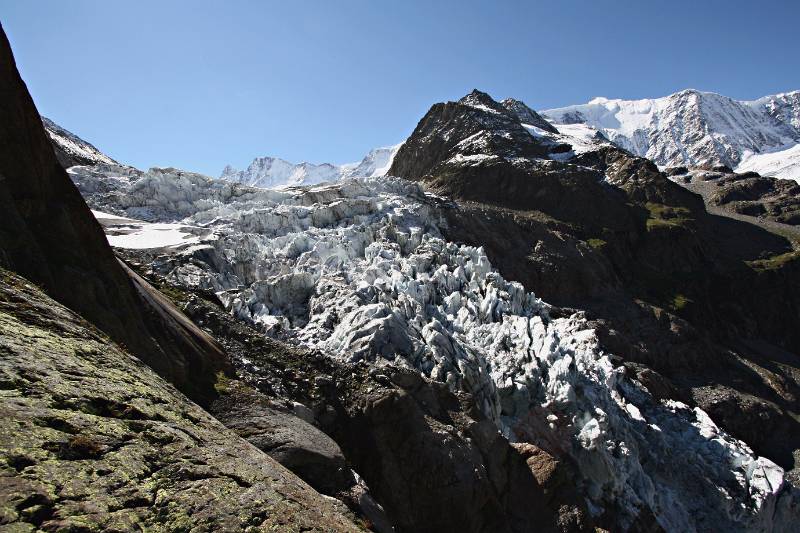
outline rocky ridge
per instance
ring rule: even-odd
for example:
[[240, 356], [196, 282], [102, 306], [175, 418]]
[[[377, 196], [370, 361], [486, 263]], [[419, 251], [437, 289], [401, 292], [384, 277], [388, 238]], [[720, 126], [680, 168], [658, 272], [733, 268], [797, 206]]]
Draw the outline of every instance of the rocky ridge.
[[26, 88], [18, 73], [10, 47], [4, 35], [0, 35], [0, 89], [5, 96], [0, 103], [0, 225], [0, 265], [16, 272], [44, 288], [51, 297], [79, 313], [118, 343], [147, 363], [199, 403], [208, 402], [214, 395], [213, 386], [215, 373], [229, 369], [223, 354], [214, 340], [177, 314], [143, 285], [132, 279], [113, 254], [100, 227], [57, 159], [40, 117]]
[[59, 126], [49, 119], [45, 117], [41, 117], [45, 130], [49, 137], [53, 146], [56, 156], [60, 164], [65, 168], [77, 165], [114, 164], [118, 163], [83, 139]]
[[666, 171], [674, 181], [704, 196], [709, 206], [725, 208], [731, 212], [791, 226], [800, 226], [800, 185], [791, 180], [783, 180], [762, 176], [755, 172], [734, 173], [727, 167], [698, 168], [674, 167]]

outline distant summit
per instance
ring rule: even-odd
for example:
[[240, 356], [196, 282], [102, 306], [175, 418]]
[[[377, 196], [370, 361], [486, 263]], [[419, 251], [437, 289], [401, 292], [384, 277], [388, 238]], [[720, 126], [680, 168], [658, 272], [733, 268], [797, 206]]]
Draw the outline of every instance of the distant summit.
[[751, 101], [739, 101], [714, 93], [687, 89], [668, 96], [654, 99], [626, 100], [597, 97], [585, 104], [541, 111], [554, 125], [584, 124], [599, 131], [617, 145], [637, 155], [649, 158], [662, 167], [678, 166], [723, 165], [739, 171], [753, 171], [774, 177], [800, 180], [800, 157], [797, 146], [800, 142], [800, 91], [772, 95]]
[[261, 188], [278, 188], [303, 185], [311, 185], [339, 180], [352, 177], [378, 177], [386, 174], [400, 145], [372, 149], [360, 162], [341, 165], [335, 165], [327, 163], [315, 164], [305, 162], [296, 164], [274, 157], [256, 157], [245, 170], [239, 170], [227, 165], [221, 174], [220, 179]]

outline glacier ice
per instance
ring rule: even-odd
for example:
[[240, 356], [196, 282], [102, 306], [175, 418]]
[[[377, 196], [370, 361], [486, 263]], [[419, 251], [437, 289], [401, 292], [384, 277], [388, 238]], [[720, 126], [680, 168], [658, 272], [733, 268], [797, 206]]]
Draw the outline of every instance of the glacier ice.
[[[257, 189], [170, 169], [153, 169], [129, 179], [117, 179], [112, 187], [88, 195], [91, 207], [153, 222], [171, 222], [209, 230], [197, 243], [157, 258], [151, 267], [174, 283], [216, 291], [231, 313], [262, 328], [269, 335], [319, 349], [342, 360], [407, 366], [473, 395], [477, 404], [510, 441], [531, 441], [555, 455], [573, 460], [582, 476], [583, 489], [594, 509], [615, 508], [623, 524], [631, 524], [641, 509], [650, 509], [662, 527], [672, 532], [717, 529], [771, 530], [791, 519], [794, 490], [784, 482], [782, 469], [719, 429], [703, 410], [672, 401], [657, 402], [602, 351], [594, 331], [580, 312], [564, 317], [517, 282], [505, 280], [493, 267], [482, 249], [445, 241], [441, 231], [445, 222], [441, 212], [451, 207], [413, 183], [395, 178], [348, 179], [327, 185], [276, 190]], [[93, 178], [87, 170], [73, 169], [72, 177], [85, 191]]]

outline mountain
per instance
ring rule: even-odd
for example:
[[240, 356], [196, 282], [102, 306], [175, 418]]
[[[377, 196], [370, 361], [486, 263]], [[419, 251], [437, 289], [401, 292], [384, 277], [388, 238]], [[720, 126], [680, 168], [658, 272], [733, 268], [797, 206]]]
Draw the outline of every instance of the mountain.
[[117, 164], [115, 161], [100, 151], [91, 144], [56, 124], [46, 117], [41, 117], [45, 130], [49, 137], [53, 145], [58, 160], [65, 169], [76, 165]]
[[[475, 90], [457, 101], [434, 104], [393, 158], [388, 178], [345, 178], [323, 186], [265, 190], [172, 169], [153, 170], [126, 178], [101, 166], [72, 174], [91, 207], [128, 218], [101, 217], [119, 255], [134, 263], [229, 349], [238, 378], [270, 396], [292, 403], [333, 440], [399, 530], [529, 531], [534, 523], [542, 529], [686, 530], [721, 529], [750, 531], [790, 529], [798, 515], [796, 451], [800, 446], [800, 429], [794, 418], [800, 393], [795, 355], [799, 349], [796, 253], [787, 239], [748, 222], [708, 212], [703, 200], [647, 160], [631, 155], [581, 123], [545, 128], [523, 108]], [[233, 395], [217, 417], [269, 449], [258, 408], [244, 409], [254, 402]], [[144, 247], [118, 235], [146, 224], [170, 224], [177, 231], [196, 231], [185, 245]], [[748, 188], [763, 187], [763, 178], [746, 178]]]
[[396, 153], [400, 146], [399, 144], [392, 146], [372, 149], [359, 163], [354, 163], [342, 165], [342, 178], [365, 177], [378, 177], [386, 175]]
[[662, 167], [677, 166], [723, 165], [737, 170], [758, 172], [765, 175], [790, 179], [800, 178], [796, 146], [800, 141], [800, 91], [769, 96], [752, 101], [738, 101], [718, 94], [693, 90], [685, 90], [662, 98], [637, 100], [627, 100], [596, 98], [589, 103], [542, 111], [554, 124], [584, 124], [599, 131], [617, 145], [637, 155], [649, 158]]
[[372, 149], [360, 162], [342, 165], [301, 163], [294, 164], [279, 158], [269, 157], [261, 157], [254, 159], [246, 170], [237, 170], [227, 165], [221, 174], [220, 179], [250, 186], [265, 188], [277, 188], [304, 185], [311, 185], [353, 177], [375, 177], [385, 175], [399, 146]]
[[221, 174], [220, 179], [257, 187], [271, 188], [318, 183], [337, 180], [341, 175], [341, 168], [328, 163], [318, 164], [303, 163], [294, 164], [278, 158], [270, 157], [260, 157], [253, 160], [246, 170], [239, 171], [230, 166], [226, 166]]
[[[800, 412], [800, 269], [797, 184], [717, 166], [667, 169], [622, 148], [622, 123], [600, 130], [569, 112], [555, 126], [518, 99], [497, 100], [480, 91], [432, 105], [401, 146], [376, 150], [352, 165], [296, 165], [266, 157], [221, 181], [175, 168], [140, 170], [104, 160], [62, 168], [8, 52], [4, 48], [0, 132], [0, 333], [3, 428], [0, 439], [0, 500], [12, 529], [249, 529], [417, 531], [792, 531], [800, 518], [800, 425], [795, 414]], [[733, 143], [763, 143], [794, 127], [793, 96], [783, 95], [724, 112], [721, 99], [700, 105], [690, 93], [669, 111], [643, 106], [641, 115], [691, 123], [701, 134], [709, 124], [729, 123], [728, 136], [704, 132], [697, 141], [697, 154], [734, 154]], [[649, 141], [644, 126], [630, 131], [631, 143]]]

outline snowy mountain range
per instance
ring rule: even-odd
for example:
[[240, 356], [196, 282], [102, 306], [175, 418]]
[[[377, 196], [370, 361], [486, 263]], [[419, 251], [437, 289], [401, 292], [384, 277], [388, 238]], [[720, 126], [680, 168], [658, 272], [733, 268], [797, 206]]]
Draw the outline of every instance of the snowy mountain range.
[[378, 177], [386, 174], [400, 145], [372, 149], [360, 162], [341, 165], [335, 165], [327, 163], [315, 164], [305, 162], [297, 164], [291, 163], [277, 157], [256, 157], [245, 170], [239, 170], [227, 165], [221, 174], [220, 179], [255, 187], [268, 188], [277, 188], [302, 185], [313, 185], [353, 177]]
[[676, 166], [723, 165], [739, 171], [753, 171], [773, 177], [800, 180], [800, 90], [768, 96], [752, 101], [739, 101], [718, 94], [688, 89], [662, 98], [635, 100], [610, 99], [598, 97], [585, 104], [541, 111], [558, 129], [560, 125], [584, 124], [599, 131], [613, 142], [637, 155], [649, 158], [662, 167]]

